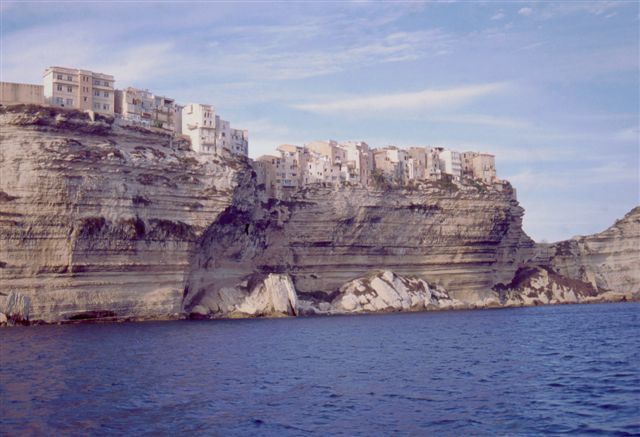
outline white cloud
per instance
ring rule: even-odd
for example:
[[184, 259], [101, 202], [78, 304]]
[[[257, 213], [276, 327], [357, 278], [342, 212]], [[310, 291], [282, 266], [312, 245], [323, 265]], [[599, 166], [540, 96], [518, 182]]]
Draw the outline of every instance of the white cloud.
[[480, 97], [504, 92], [508, 87], [508, 83], [498, 82], [443, 89], [429, 89], [413, 92], [390, 94], [380, 94], [363, 97], [357, 97], [343, 98], [329, 101], [297, 104], [292, 107], [306, 111], [325, 114], [351, 112], [356, 115], [384, 111], [400, 111], [405, 110], [450, 108], [462, 106]]
[[492, 20], [500, 20], [504, 18], [505, 16], [506, 15], [502, 12], [498, 12], [492, 16], [491, 19]]
[[518, 14], [525, 16], [529, 16], [533, 14], [533, 9], [528, 7], [524, 7], [519, 9]]

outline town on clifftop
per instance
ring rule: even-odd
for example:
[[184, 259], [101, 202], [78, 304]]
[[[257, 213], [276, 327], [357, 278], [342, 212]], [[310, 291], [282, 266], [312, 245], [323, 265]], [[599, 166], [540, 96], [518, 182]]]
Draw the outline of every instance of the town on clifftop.
[[[411, 147], [406, 149], [393, 146], [373, 148], [363, 141], [338, 142], [331, 140], [310, 142], [301, 146], [284, 144], [277, 147], [277, 154], [261, 156], [251, 163], [257, 175], [257, 182], [262, 185], [270, 196], [280, 198], [298, 189], [312, 185], [337, 186], [341, 185], [364, 186], [412, 186], [423, 182], [442, 181], [448, 184], [481, 184], [490, 189], [501, 190], [507, 184], [496, 177], [495, 156], [486, 153], [453, 151], [442, 147]], [[248, 157], [249, 135], [247, 130], [232, 128], [229, 121], [223, 120], [212, 105], [199, 103], [178, 104], [173, 98], [157, 95], [148, 90], [131, 87], [115, 89], [115, 76], [81, 69], [52, 66], [43, 71], [43, 85], [0, 82], [0, 105], [27, 104], [67, 108], [88, 112], [92, 116], [96, 113], [113, 117], [115, 124], [122, 126], [138, 126], [151, 129], [159, 129], [189, 141], [193, 151], [202, 155]]]

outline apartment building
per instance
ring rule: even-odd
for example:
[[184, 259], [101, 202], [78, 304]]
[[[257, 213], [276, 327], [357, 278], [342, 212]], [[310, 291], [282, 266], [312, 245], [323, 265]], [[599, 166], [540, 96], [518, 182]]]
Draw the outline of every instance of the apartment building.
[[372, 153], [367, 143], [359, 141], [357, 142], [348, 142], [339, 144], [336, 146], [344, 151], [344, 159], [341, 168], [341, 179], [346, 182], [366, 185], [373, 169], [373, 160]]
[[248, 130], [236, 129], [231, 128], [231, 151], [233, 154], [247, 156], [248, 154]]
[[254, 168], [256, 172], [257, 185], [263, 184], [267, 194], [271, 197], [277, 197], [276, 192], [277, 184], [280, 184], [280, 178], [275, 175], [280, 172], [281, 162], [279, 157], [271, 155], [265, 155], [258, 157], [254, 164]]
[[98, 113], [114, 115], [114, 85], [115, 81], [112, 75], [77, 69], [53, 66], [46, 69], [43, 75], [44, 87], [44, 99], [46, 104], [53, 106], [72, 108], [82, 110], [92, 110]]
[[462, 165], [460, 153], [458, 152], [446, 149], [438, 148], [440, 163], [441, 171], [448, 174], [452, 175], [454, 179], [458, 181], [461, 180], [462, 174]]
[[302, 173], [306, 162], [305, 149], [302, 147], [287, 144], [283, 144], [277, 148], [281, 156], [281, 165], [280, 172], [275, 175], [280, 180], [279, 184], [277, 183], [278, 188], [287, 189], [298, 188], [302, 186], [303, 180]]
[[212, 106], [203, 104], [190, 103], [183, 107], [181, 120], [182, 124], [182, 133], [189, 136], [191, 140], [192, 149], [198, 153], [209, 154], [219, 154], [222, 152], [216, 149], [216, 117], [215, 112]]
[[175, 103], [175, 100], [164, 96], [159, 96], [146, 89], [140, 89], [129, 87], [122, 90], [115, 90], [115, 95], [114, 110], [117, 117], [127, 124], [139, 125], [147, 127], [157, 127], [174, 131], [178, 131], [176, 122], [177, 114], [181, 112], [181, 107]]
[[495, 157], [492, 155], [484, 153], [480, 153], [474, 157], [472, 162], [473, 170], [473, 178], [480, 180], [489, 185], [493, 184], [497, 179], [496, 174]]
[[182, 107], [180, 117], [175, 117], [181, 120], [181, 133], [190, 137], [193, 150], [203, 153], [210, 153], [221, 155], [225, 153], [248, 156], [248, 130], [233, 129], [228, 121], [221, 119], [219, 115], [215, 114], [215, 109], [210, 105], [192, 103]]

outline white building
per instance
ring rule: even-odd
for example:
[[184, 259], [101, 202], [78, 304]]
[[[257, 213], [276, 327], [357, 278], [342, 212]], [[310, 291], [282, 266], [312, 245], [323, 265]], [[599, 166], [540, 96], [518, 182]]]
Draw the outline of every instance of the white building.
[[216, 116], [213, 107], [210, 105], [192, 103], [183, 106], [181, 119], [182, 125], [182, 133], [190, 137], [193, 150], [199, 153], [208, 154], [219, 154], [222, 152], [216, 149]]
[[53, 66], [46, 69], [43, 75], [45, 103], [54, 106], [72, 108], [82, 110], [92, 110], [96, 112], [110, 115], [114, 115], [114, 77], [110, 75], [83, 70]]
[[247, 156], [248, 154], [248, 130], [233, 129], [228, 121], [221, 119], [220, 116], [215, 114], [215, 109], [210, 105], [190, 103], [182, 108], [181, 115], [182, 134], [188, 135], [191, 139], [193, 149], [201, 153], [213, 153], [219, 155], [226, 153]]
[[452, 175], [455, 180], [460, 180], [462, 175], [462, 166], [460, 153], [451, 150], [443, 149], [439, 149], [439, 156], [441, 167], [442, 172]]

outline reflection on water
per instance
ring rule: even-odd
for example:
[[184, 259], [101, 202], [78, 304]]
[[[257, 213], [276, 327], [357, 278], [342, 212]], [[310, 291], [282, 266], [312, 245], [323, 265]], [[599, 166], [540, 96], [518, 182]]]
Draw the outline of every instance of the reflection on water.
[[640, 433], [640, 304], [631, 303], [472, 311], [292, 319], [108, 324], [22, 327], [0, 330], [0, 390], [1, 400], [0, 433], [151, 433], [198, 432], [282, 434], [318, 433], [373, 434], [396, 432], [417, 434], [595, 432]]

